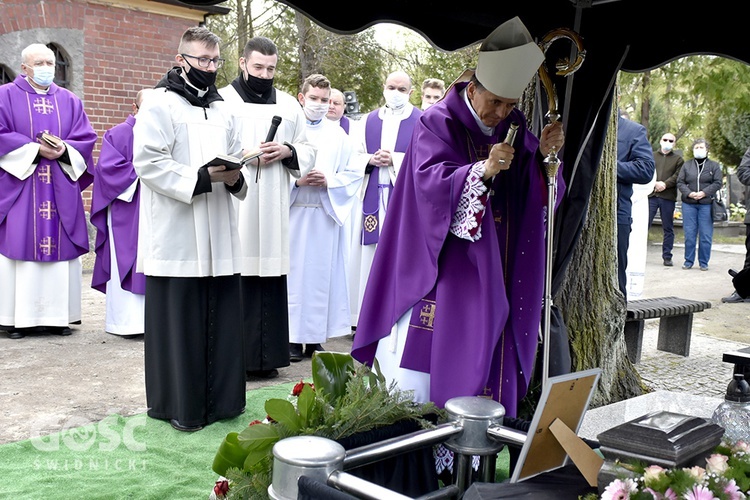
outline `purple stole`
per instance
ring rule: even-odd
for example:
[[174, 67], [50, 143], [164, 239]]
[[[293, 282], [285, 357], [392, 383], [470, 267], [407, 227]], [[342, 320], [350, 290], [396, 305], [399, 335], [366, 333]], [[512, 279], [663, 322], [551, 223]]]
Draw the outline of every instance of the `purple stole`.
[[[392, 189], [394, 185], [390, 182], [386, 185], [379, 185], [378, 168], [369, 175], [363, 202], [363, 218], [361, 244], [366, 245], [377, 244], [379, 239], [379, 195], [380, 189]], [[379, 118], [379, 111], [375, 110], [367, 116], [365, 136], [367, 153], [373, 154], [380, 149], [383, 121]], [[421, 113], [417, 108], [413, 108], [412, 112], [409, 117], [400, 122], [394, 151], [404, 153], [411, 139], [412, 133]]]
[[[86, 172], [78, 181], [71, 180], [63, 171], [58, 162], [39, 156], [39, 161], [32, 175], [23, 181], [0, 169], [0, 185], [5, 193], [0, 198], [0, 251], [7, 257], [14, 260], [45, 262], [69, 261], [88, 252], [88, 239], [81, 193], [91, 178]], [[13, 83], [0, 87], [0, 106], [5, 108], [0, 114], [0, 130], [7, 129], [0, 137], [0, 142], [6, 143], [0, 149], [0, 156], [34, 141], [37, 134], [44, 131], [60, 137], [81, 153], [89, 161], [97, 135], [90, 125], [77, 98], [52, 84], [47, 94], [36, 94], [20, 74]]]
[[339, 122], [339, 123], [341, 127], [347, 134], [348, 135], [350, 131], [350, 121], [346, 116], [342, 116]]

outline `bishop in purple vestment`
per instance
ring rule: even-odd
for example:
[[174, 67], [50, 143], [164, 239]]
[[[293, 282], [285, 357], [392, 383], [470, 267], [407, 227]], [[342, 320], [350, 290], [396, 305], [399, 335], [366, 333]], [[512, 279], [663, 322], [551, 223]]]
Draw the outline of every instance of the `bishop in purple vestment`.
[[[0, 87], [0, 253], [4, 258], [0, 264], [0, 282], [14, 290], [15, 310], [11, 300], [0, 306], [0, 324], [20, 328], [39, 326], [61, 328], [64, 335], [69, 333], [68, 322], [80, 321], [80, 282], [72, 275], [71, 293], [58, 293], [58, 297], [78, 303], [62, 307], [43, 295], [50, 288], [49, 284], [36, 283], [37, 290], [35, 298], [17, 294], [29, 288], [29, 278], [42, 279], [52, 271], [50, 267], [35, 273], [29, 265], [19, 266], [23, 262], [49, 265], [66, 262], [78, 262], [78, 258], [89, 251], [88, 231], [81, 193], [91, 182], [92, 153], [97, 137], [87, 117], [80, 99], [71, 92], [52, 83], [55, 61], [53, 53], [42, 44], [33, 44], [22, 52], [24, 74], [18, 75], [14, 81]], [[42, 145], [36, 136], [44, 131], [63, 140], [57, 147]]]
[[[526, 66], [515, 72], [504, 62], [481, 59], [469, 82], [454, 83], [444, 98], [419, 118], [395, 185], [365, 293], [351, 354], [360, 361], [371, 365], [376, 356], [396, 354], [395, 366], [386, 364], [384, 375], [400, 382], [413, 374], [429, 374], [427, 393], [422, 396], [442, 407], [452, 397], [479, 395], [501, 401], [510, 417], [516, 415], [518, 401], [526, 394], [536, 354], [543, 300], [547, 183], [543, 160], [550, 149], [563, 146], [562, 125], [546, 126], [539, 139], [528, 131], [525, 115], [514, 106], [544, 57], [528, 36]], [[502, 143], [511, 123], [520, 125], [513, 146]], [[514, 74], [504, 82], [492, 69], [493, 65]], [[565, 188], [560, 169], [558, 173], [558, 200]]]

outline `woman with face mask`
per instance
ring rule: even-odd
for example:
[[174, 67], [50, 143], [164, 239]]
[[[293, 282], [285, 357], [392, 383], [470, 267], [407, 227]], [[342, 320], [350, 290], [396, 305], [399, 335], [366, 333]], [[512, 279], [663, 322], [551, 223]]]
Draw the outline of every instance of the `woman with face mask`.
[[683, 269], [688, 270], [693, 267], [696, 255], [696, 238], [698, 242], [698, 261], [701, 271], [708, 271], [708, 265], [710, 258], [713, 233], [713, 220], [711, 212], [712, 201], [717, 192], [721, 189], [723, 180], [722, 166], [718, 163], [707, 158], [709, 144], [704, 138], [694, 140], [692, 149], [693, 159], [686, 161], [680, 171], [677, 181], [677, 188], [681, 195], [683, 227], [685, 242], [685, 251]]

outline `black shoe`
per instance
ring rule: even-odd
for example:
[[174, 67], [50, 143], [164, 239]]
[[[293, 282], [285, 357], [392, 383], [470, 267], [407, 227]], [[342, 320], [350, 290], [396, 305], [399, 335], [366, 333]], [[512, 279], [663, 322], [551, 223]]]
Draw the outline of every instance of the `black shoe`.
[[305, 348], [304, 355], [307, 357], [312, 357], [313, 353], [317, 351], [318, 352], [323, 352], [326, 350], [319, 344], [307, 344]]
[[289, 343], [289, 347], [290, 361], [295, 362], [300, 362], [303, 358], [302, 344], [296, 343]]
[[663, 261], [663, 265], [668, 267], [672, 267], [673, 265], [673, 263], [671, 259], [664, 259]]
[[7, 333], [8, 338], [11, 339], [18, 340], [16, 339], [21, 339], [25, 337], [24, 333], [18, 330], [9, 330]]
[[143, 338], [144, 334], [142, 333], [138, 334], [134, 334], [120, 335], [116, 335], [124, 339], [134, 339]]
[[69, 336], [72, 334], [72, 330], [68, 327], [47, 327], [42, 329], [45, 330], [52, 334], [54, 334], [62, 336]]
[[731, 295], [727, 297], [723, 297], [721, 300], [722, 303], [741, 303], [747, 301], [747, 299], [743, 299], [735, 290]]
[[194, 432], [203, 429], [203, 426], [199, 425], [191, 426], [182, 425], [179, 421], [175, 419], [170, 419], [170, 423], [173, 428], [179, 431], [186, 432]]
[[246, 380], [250, 380], [258, 378], [266, 379], [270, 379], [278, 377], [279, 373], [277, 369], [273, 368], [274, 369], [264, 370], [246, 371]]

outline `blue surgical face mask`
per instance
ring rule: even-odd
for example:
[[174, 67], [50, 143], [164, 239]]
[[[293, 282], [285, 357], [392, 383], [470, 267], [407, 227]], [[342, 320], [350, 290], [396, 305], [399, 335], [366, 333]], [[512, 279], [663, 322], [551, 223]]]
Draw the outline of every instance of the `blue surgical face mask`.
[[33, 73], [34, 73], [32, 78], [35, 83], [41, 87], [48, 87], [53, 82], [55, 71], [55, 66], [48, 66], [37, 66], [33, 68]]
[[704, 148], [694, 148], [693, 150], [693, 154], [694, 158], [698, 159], [702, 159], [706, 158], [707, 154], [707, 150]]

